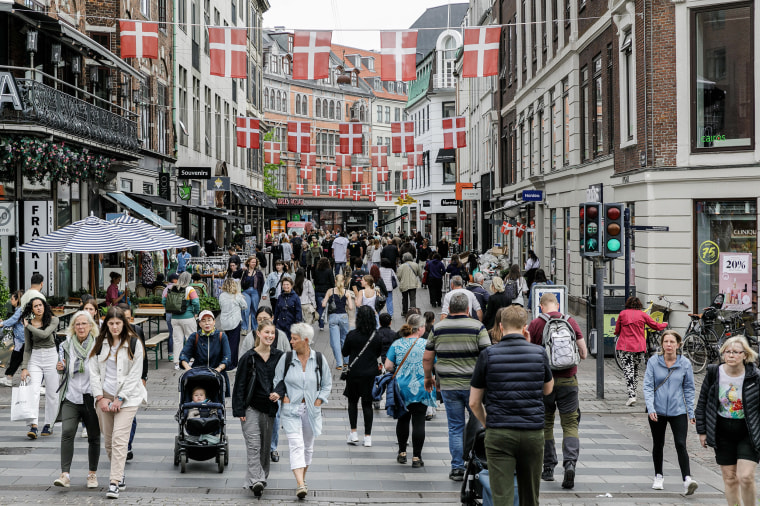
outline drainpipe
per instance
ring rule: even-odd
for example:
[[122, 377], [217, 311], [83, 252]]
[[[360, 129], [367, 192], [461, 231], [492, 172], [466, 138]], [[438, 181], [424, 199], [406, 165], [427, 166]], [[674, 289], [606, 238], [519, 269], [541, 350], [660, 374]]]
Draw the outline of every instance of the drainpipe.
[[648, 134], [648, 124], [647, 120], [648, 106], [648, 82], [647, 75], [648, 67], [646, 38], [647, 32], [647, 0], [644, 0], [643, 5], [644, 30], [643, 37], [644, 43], [643, 47], [644, 59], [644, 82], [645, 86], [644, 93], [645, 109], [644, 120], [645, 148], [644, 167], [648, 166], [648, 153], [649, 149]]

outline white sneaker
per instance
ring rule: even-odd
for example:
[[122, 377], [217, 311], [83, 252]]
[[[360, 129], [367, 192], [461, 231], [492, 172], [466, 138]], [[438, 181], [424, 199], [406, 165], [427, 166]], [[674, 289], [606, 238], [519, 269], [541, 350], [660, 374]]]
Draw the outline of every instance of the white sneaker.
[[10, 387], [14, 386], [13, 385], [12, 381], [6, 376], [2, 376], [4, 377], [0, 378], [0, 385]]
[[372, 443], [371, 436], [369, 436], [365, 435], [363, 441], [363, 446], [366, 447], [371, 447], [372, 445]]
[[689, 476], [686, 476], [684, 480], [684, 495], [688, 496], [694, 494], [694, 493], [698, 487], [698, 483]]
[[626, 406], [633, 406], [637, 401], [636, 397], [630, 397], [626, 403]]
[[88, 438], [88, 432], [86, 427], [85, 427], [83, 428], [82, 429], [80, 438], [86, 438], [84, 439]]
[[178, 364], [174, 364], [174, 369], [176, 370], [180, 370], [180, 365]]
[[652, 489], [659, 490], [663, 490], [664, 486], [664, 479], [663, 475], [659, 474], [657, 474], [654, 479], [652, 487]]
[[347, 436], [347, 444], [355, 445], [358, 444], [359, 439], [358, 436], [357, 432], [349, 432]]
[[46, 393], [46, 389], [43, 385], [40, 389], [40, 395], [45, 395]]

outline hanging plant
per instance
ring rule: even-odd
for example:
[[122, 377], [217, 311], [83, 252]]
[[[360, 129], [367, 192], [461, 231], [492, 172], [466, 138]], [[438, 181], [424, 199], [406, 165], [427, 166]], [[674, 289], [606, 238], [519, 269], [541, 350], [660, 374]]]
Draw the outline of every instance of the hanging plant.
[[57, 143], [30, 137], [23, 137], [18, 139], [8, 138], [4, 139], [5, 146], [0, 146], [0, 180], [15, 180], [16, 163], [20, 162], [22, 171], [29, 181], [42, 182], [46, 180], [66, 184], [90, 179], [102, 184], [107, 181], [107, 171], [110, 166], [111, 159], [103, 156], [90, 154], [87, 148], [81, 149], [67, 146], [64, 142]]

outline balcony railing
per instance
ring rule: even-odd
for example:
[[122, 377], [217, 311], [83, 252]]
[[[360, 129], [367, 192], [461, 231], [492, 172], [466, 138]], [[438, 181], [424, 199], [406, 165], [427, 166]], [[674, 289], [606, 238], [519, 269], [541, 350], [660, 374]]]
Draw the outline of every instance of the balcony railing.
[[128, 151], [136, 152], [140, 148], [137, 121], [130, 119], [134, 114], [110, 104], [81, 90], [76, 91], [83, 96], [97, 99], [98, 104], [103, 103], [125, 114], [120, 115], [35, 80], [17, 78], [16, 81], [23, 107], [20, 111], [7, 106], [0, 109], [0, 122], [12, 123], [37, 124], [86, 138], [90, 140]]

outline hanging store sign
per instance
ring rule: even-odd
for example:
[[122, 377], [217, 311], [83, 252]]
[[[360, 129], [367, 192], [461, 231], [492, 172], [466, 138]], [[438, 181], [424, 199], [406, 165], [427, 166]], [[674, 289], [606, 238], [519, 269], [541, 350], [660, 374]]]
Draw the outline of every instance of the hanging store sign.
[[216, 176], [212, 179], [207, 180], [207, 190], [212, 191], [222, 192], [226, 191], [226, 192], [230, 191], [230, 186], [231, 182], [229, 177]]
[[441, 206], [456, 206], [457, 204], [457, 200], [455, 199], [441, 199]]
[[[26, 225], [24, 229], [24, 244], [53, 232], [54, 227], [54, 210], [52, 201], [25, 201], [24, 206], [24, 220]], [[35, 272], [44, 275], [47, 294], [55, 294], [55, 283], [53, 254], [43, 254], [35, 252], [26, 252], [25, 257], [25, 272], [24, 279], [30, 279]]]
[[177, 170], [178, 170], [177, 177], [179, 179], [211, 179], [211, 167], [178, 167]]
[[4, 103], [8, 103], [12, 105], [13, 109], [18, 110], [22, 110], [23, 107], [21, 98], [14, 76], [8, 72], [0, 72], [0, 109], [2, 109]]
[[480, 194], [480, 190], [472, 188], [468, 189], [466, 188], [461, 190], [461, 200], [466, 201], [476, 201], [480, 200], [481, 195]]
[[7, 202], [3, 203], [0, 203], [0, 236], [15, 236], [15, 204], [12, 202]]
[[171, 200], [170, 179], [170, 174], [167, 172], [159, 173], [158, 180], [158, 195], [162, 198], [166, 200]]

